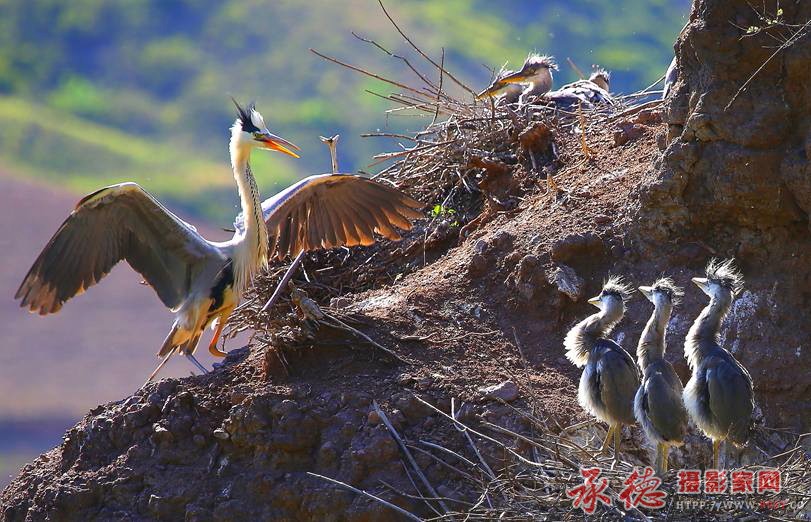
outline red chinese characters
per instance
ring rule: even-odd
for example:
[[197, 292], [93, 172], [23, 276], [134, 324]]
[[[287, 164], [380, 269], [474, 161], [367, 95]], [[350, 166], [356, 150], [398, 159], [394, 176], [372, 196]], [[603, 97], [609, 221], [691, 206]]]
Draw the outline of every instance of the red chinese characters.
[[779, 470], [775, 469], [766, 469], [757, 471], [757, 493], [760, 494], [769, 491], [776, 493], [780, 493], [781, 489], [781, 479]]
[[611, 499], [607, 495], [603, 493], [608, 487], [608, 483], [607, 479], [599, 477], [601, 472], [600, 468], [583, 468], [580, 472], [581, 476], [585, 478], [585, 483], [570, 489], [566, 491], [567, 497], [574, 499], [572, 507], [579, 508], [586, 514], [594, 514], [598, 502], [608, 506], [611, 506]]
[[650, 467], [645, 467], [640, 475], [636, 467], [631, 474], [624, 482], [625, 487], [620, 493], [619, 498], [623, 501], [626, 510], [632, 507], [643, 507], [657, 509], [661, 508], [665, 505], [664, 498], [667, 494], [662, 491], [657, 491], [662, 481], [654, 475], [654, 470]]
[[721, 494], [726, 492], [728, 487], [726, 471], [713, 469], [709, 469], [705, 471], [704, 478], [704, 492], [708, 494]]
[[744, 494], [753, 493], [754, 472], [742, 470], [736, 470], [731, 472], [730, 476], [731, 478], [731, 483], [730, 492], [733, 494], [737, 494], [741, 493]]
[[677, 473], [677, 493], [682, 494], [699, 494], [701, 489], [701, 472], [698, 470], [679, 470]]

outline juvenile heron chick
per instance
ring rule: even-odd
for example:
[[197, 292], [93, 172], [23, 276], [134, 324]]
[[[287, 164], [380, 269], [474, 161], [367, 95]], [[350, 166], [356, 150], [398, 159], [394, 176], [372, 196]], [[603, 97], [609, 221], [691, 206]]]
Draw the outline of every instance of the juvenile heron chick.
[[690, 328], [685, 342], [684, 353], [693, 374], [684, 390], [683, 399], [688, 413], [700, 430], [713, 441], [713, 467], [718, 470], [720, 443], [726, 439], [739, 446], [747, 443], [750, 434], [754, 404], [752, 379], [747, 370], [726, 350], [719, 343], [719, 333], [722, 322], [729, 311], [734, 298], [742, 289], [743, 277], [734, 265], [733, 260], [720, 261], [712, 259], [706, 268], [706, 277], [691, 279], [711, 300]]
[[605, 91], [610, 93], [610, 72], [604, 68], [598, 67], [590, 74], [589, 81], [593, 83]]
[[654, 304], [655, 308], [641, 335], [637, 349], [637, 361], [643, 375], [642, 382], [636, 393], [634, 401], [634, 414], [648, 440], [657, 447], [655, 465], [658, 476], [663, 476], [667, 473], [669, 446], [682, 446], [688, 423], [687, 413], [682, 400], [683, 386], [671, 364], [663, 358], [666, 347], [666, 332], [673, 306], [678, 303], [683, 293], [682, 289], [675, 286], [670, 278], [661, 278], [655, 282], [653, 286], [640, 286], [639, 291]]
[[504, 89], [513, 84], [525, 85], [519, 98], [519, 105], [523, 105], [529, 102], [529, 97], [535, 97], [549, 92], [552, 87], [553, 81], [552, 70], [559, 70], [553, 57], [535, 54], [533, 53], [528, 56], [520, 70], [516, 72], [501, 75], [486, 89], [477, 95], [477, 99], [496, 95]]
[[630, 295], [630, 289], [620, 277], [610, 277], [604, 285], [600, 294], [587, 302], [599, 308], [599, 312], [586, 318], [569, 331], [564, 341], [566, 356], [575, 366], [583, 368], [579, 386], [578, 401], [586, 411], [610, 426], [601, 450], [606, 452], [613, 434], [614, 442], [614, 459], [618, 461], [622, 424], [634, 424], [633, 403], [635, 394], [640, 383], [639, 373], [632, 357], [621, 346], [606, 337], [624, 315], [625, 307], [624, 303]]

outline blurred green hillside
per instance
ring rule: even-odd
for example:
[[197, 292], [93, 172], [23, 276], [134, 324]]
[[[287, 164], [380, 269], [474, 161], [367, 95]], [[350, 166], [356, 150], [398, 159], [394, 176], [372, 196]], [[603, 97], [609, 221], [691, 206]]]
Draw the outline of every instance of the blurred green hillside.
[[[351, 30], [405, 56], [414, 55], [385, 18], [376, 0], [126, 0], [5, 0], [0, 3], [0, 163], [21, 176], [35, 176], [81, 193], [106, 183], [132, 179], [138, 181], [179, 209], [227, 225], [237, 201], [228, 166], [227, 140], [234, 113], [228, 95], [244, 100], [255, 99], [271, 130], [302, 146], [302, 160], [294, 161], [266, 153], [254, 154], [254, 167], [266, 196], [299, 176], [328, 170], [328, 156], [317, 135], [343, 134], [338, 153], [344, 170], [364, 169], [372, 154], [397, 145], [357, 136], [376, 129], [404, 130], [421, 128], [426, 122], [416, 117], [386, 117], [387, 102], [364, 91], [391, 92], [388, 86], [321, 60], [307, 50], [311, 47], [394, 78], [414, 83], [415, 77], [402, 64], [352, 36]], [[447, 67], [475, 89], [483, 86], [490, 80], [490, 68], [498, 68], [507, 61], [517, 66], [531, 49], [556, 56], [562, 64], [569, 56], [585, 71], [595, 62], [612, 70], [614, 91], [634, 91], [662, 75], [672, 55], [672, 43], [688, 16], [689, 0], [557, 0], [539, 1], [389, 0], [386, 7], [421, 48], [437, 57], [445, 47]], [[571, 69], [562, 65], [557, 84], [576, 79]]]

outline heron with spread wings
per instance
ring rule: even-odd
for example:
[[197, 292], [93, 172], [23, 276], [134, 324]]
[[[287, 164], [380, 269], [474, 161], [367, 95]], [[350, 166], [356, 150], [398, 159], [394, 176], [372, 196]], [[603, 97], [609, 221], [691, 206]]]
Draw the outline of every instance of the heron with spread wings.
[[150, 381], [172, 353], [182, 353], [204, 372], [205, 368], [192, 356], [207, 325], [217, 327], [208, 349], [213, 355], [221, 357], [226, 354], [217, 348], [217, 341], [227, 320], [255, 275], [268, 264], [268, 260], [315, 249], [373, 244], [376, 233], [390, 239], [400, 239], [397, 229], [410, 230], [412, 220], [422, 216], [418, 210], [423, 205], [394, 188], [359, 176], [344, 174], [321, 174], [303, 179], [262, 203], [249, 163], [251, 152], [255, 149], [278, 151], [296, 158], [298, 147], [268, 130], [262, 117], [252, 103], [244, 108], [235, 103], [239, 115], [231, 129], [230, 156], [242, 208], [242, 218], [232, 239], [224, 242], [213, 242], [202, 237], [195, 228], [182, 220], [136, 183], [128, 182], [103, 188], [81, 199], [36, 259], [15, 295], [23, 307], [43, 315], [58, 312], [66, 301], [97, 283], [121, 260], [126, 260], [155, 291], [165, 306], [175, 313], [175, 320], [158, 353], [164, 360], [151, 375]]

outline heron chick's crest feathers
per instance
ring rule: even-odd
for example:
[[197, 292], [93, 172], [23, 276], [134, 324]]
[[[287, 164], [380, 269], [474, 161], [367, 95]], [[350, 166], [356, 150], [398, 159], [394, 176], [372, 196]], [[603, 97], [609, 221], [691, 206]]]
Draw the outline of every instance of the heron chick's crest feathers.
[[622, 276], [610, 276], [603, 284], [601, 295], [613, 295], [620, 298], [623, 302], [627, 302], [630, 298], [633, 291], [630, 285], [626, 282]]
[[713, 257], [706, 267], [706, 276], [709, 281], [726, 288], [736, 295], [743, 289], [744, 279], [742, 274], [735, 264], [733, 259], [719, 260]]
[[524, 63], [524, 67], [533, 66], [542, 66], [555, 71], [559, 70], [556, 62], [553, 56], [543, 55], [535, 53], [530, 53], [526, 59]]
[[564, 346], [567, 358], [578, 367], [583, 367], [588, 361], [590, 351], [597, 340], [601, 338], [605, 338], [622, 318], [625, 310], [624, 302], [631, 296], [631, 289], [621, 276], [610, 276], [604, 283], [600, 296], [600, 311], [582, 320], [569, 331], [564, 340]]
[[680, 304], [682, 298], [684, 294], [684, 289], [676, 285], [672, 278], [666, 277], [662, 277], [657, 279], [652, 286], [652, 290], [655, 292], [659, 292], [663, 293], [669, 297], [671, 304], [675, 305]]

